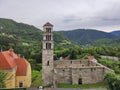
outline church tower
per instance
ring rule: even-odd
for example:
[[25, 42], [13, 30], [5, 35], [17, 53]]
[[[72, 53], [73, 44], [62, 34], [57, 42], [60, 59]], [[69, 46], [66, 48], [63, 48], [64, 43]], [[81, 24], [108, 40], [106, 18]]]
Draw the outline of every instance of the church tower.
[[52, 85], [53, 83], [53, 69], [54, 67], [53, 62], [54, 64], [53, 59], [53, 25], [48, 22], [44, 25], [43, 26], [43, 34], [42, 49], [42, 85], [45, 86]]

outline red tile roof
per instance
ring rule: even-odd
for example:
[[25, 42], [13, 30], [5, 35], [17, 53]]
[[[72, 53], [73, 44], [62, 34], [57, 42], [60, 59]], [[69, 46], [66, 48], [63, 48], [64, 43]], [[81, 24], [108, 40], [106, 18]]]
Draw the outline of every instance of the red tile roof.
[[94, 56], [88, 56], [89, 61], [90, 60], [94, 60], [95, 59]]
[[26, 75], [27, 67], [29, 63], [27, 62], [28, 61], [22, 58], [18, 58], [17, 60], [16, 58], [17, 68], [16, 75], [19, 76]]
[[30, 63], [26, 62], [28, 61], [24, 59], [19, 57], [18, 55], [14, 53], [13, 49], [11, 49], [7, 51], [0, 52], [0, 69], [12, 69], [16, 67], [17, 67], [16, 75], [18, 76], [25, 75], [26, 75], [27, 67], [27, 65]]

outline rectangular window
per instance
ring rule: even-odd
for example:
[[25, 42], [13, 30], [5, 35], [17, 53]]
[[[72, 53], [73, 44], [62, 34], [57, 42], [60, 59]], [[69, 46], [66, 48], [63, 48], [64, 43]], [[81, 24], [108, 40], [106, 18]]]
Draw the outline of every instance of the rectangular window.
[[49, 61], [47, 61], [47, 66], [49, 66]]
[[46, 40], [50, 41], [51, 39], [51, 35], [46, 35]]
[[51, 49], [51, 43], [46, 43], [46, 49]]
[[21, 80], [19, 83], [19, 87], [23, 87], [23, 82]]

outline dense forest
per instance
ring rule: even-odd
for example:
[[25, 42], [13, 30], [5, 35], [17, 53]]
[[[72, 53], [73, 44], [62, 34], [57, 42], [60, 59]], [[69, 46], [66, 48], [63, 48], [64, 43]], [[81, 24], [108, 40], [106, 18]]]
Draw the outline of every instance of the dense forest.
[[[101, 63], [108, 67], [113, 69], [118, 76], [120, 73], [120, 62], [104, 60], [101, 57], [101, 55], [114, 56], [115, 56], [120, 58], [120, 40], [119, 36], [113, 35], [113, 34], [95, 30], [87, 29], [89, 30], [81, 29], [77, 29], [79, 30], [67, 31], [63, 31], [57, 32], [59, 31], [54, 31], [54, 58], [55, 60], [59, 60], [60, 57], [66, 58], [67, 57], [70, 59], [79, 59], [83, 58], [87, 55], [92, 55]], [[41, 75], [38, 75], [38, 74], [42, 67], [41, 64], [42, 53], [41, 52], [42, 31], [42, 30], [39, 29], [31, 25], [24, 24], [22, 23], [18, 23], [12, 20], [8, 19], [4, 19], [0, 18], [0, 45], [1, 51], [7, 50], [11, 47], [14, 48], [14, 51], [27, 59], [31, 64], [33, 72], [32, 77], [32, 82], [36, 82], [32, 84], [32, 86], [36, 86], [38, 82], [38, 81], [35, 80], [36, 77], [41, 77]], [[110, 77], [110, 75], [107, 76]], [[118, 89], [113, 89], [116, 90]]]
[[117, 32], [111, 33], [113, 32], [109, 33], [97, 30], [91, 29], [74, 29], [76, 30], [62, 31], [58, 31], [61, 33], [65, 36], [71, 40], [78, 42], [79, 45], [89, 45], [94, 41], [101, 39], [116, 39], [120, 38], [120, 36], [118, 36], [118, 33], [116, 36], [116, 33], [120, 32], [119, 31]]

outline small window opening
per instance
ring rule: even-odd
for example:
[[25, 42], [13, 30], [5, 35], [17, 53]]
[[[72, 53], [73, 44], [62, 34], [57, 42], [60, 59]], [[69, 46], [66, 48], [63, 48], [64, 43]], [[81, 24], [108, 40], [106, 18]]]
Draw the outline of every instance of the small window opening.
[[51, 49], [51, 43], [46, 43], [46, 49]]
[[81, 78], [78, 80], [78, 84], [81, 85], [82, 83], [82, 78]]
[[49, 61], [47, 61], [47, 66], [49, 66]]
[[23, 87], [23, 82], [19, 82], [19, 87]]
[[83, 67], [84, 67], [83, 63], [82, 66]]
[[51, 35], [46, 35], [46, 40], [50, 41], [51, 39]]
[[93, 72], [93, 68], [91, 68], [91, 72]]

